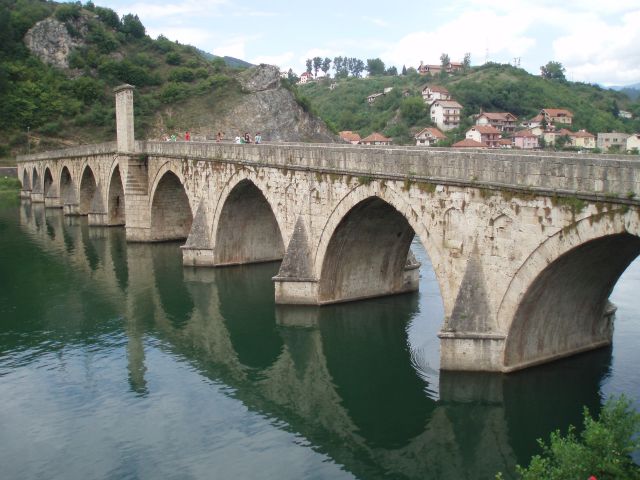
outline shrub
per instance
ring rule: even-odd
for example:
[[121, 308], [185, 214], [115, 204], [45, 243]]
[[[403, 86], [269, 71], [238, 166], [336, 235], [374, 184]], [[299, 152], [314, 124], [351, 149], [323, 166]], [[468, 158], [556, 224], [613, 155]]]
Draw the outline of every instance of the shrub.
[[181, 65], [182, 61], [182, 58], [179, 53], [175, 52], [168, 52], [166, 56], [166, 63], [170, 65]]
[[623, 396], [606, 402], [598, 419], [594, 419], [585, 407], [583, 414], [584, 420], [584, 430], [578, 435], [574, 427], [570, 426], [565, 437], [558, 430], [551, 434], [549, 443], [539, 440], [543, 453], [532, 458], [528, 468], [517, 467], [518, 473], [523, 480], [561, 480], [573, 478], [586, 479], [593, 475], [599, 479], [621, 479], [628, 480], [640, 478], [640, 467], [634, 463], [631, 454], [640, 448], [640, 440], [637, 436], [640, 432], [640, 414], [634, 410], [629, 400]]

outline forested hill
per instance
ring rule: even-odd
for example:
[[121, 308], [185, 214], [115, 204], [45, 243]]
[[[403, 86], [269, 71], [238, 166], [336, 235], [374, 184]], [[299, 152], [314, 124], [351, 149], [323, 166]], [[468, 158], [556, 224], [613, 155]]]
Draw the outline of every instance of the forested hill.
[[[175, 133], [181, 136], [187, 130], [192, 131], [192, 138], [213, 138], [218, 130], [232, 135], [261, 130], [264, 139], [330, 141], [334, 138], [321, 122], [310, 117], [290, 91], [281, 87], [277, 69], [260, 66], [248, 70], [228, 65], [223, 58], [206, 58], [194, 47], [173, 42], [162, 36], [155, 40], [149, 37], [138, 17], [130, 14], [119, 17], [113, 10], [88, 3], [58, 3], [41, 0], [0, 0], [0, 158], [22, 153], [78, 144], [113, 140], [115, 136], [113, 87], [123, 83], [134, 84], [136, 138], [157, 138]], [[269, 115], [269, 111], [279, 111], [277, 119]], [[246, 65], [235, 59], [228, 59], [235, 65]]]
[[[543, 108], [566, 108], [574, 113], [574, 129], [585, 129], [594, 134], [613, 131], [640, 132], [640, 100], [633, 101], [623, 93], [605, 89], [595, 85], [558, 80], [551, 80], [529, 74], [525, 70], [511, 66], [491, 63], [451, 75], [421, 76], [412, 68], [404, 75], [384, 75], [359, 78], [321, 79], [299, 86], [300, 93], [308, 99], [313, 109], [328, 123], [338, 131], [347, 130], [357, 131], [363, 137], [376, 130], [394, 139], [394, 143], [414, 143], [413, 135], [422, 128], [431, 125], [429, 113], [421, 97], [421, 90], [424, 85], [438, 85], [446, 87], [456, 101], [463, 105], [463, 122], [460, 128], [449, 133], [451, 142], [465, 137], [464, 133], [472, 123], [471, 116], [482, 111], [511, 112], [522, 120], [533, 117]], [[377, 98], [371, 106], [367, 102], [367, 96], [391, 87], [391, 92]], [[634, 120], [628, 120], [617, 117], [619, 109], [634, 112]]]

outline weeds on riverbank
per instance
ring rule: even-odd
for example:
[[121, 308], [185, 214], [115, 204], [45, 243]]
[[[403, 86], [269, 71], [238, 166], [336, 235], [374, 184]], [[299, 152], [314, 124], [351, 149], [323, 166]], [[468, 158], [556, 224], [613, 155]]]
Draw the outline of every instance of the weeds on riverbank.
[[3, 176], [5, 177], [0, 177], [0, 198], [4, 199], [8, 199], [17, 198], [21, 187], [21, 183], [17, 178], [9, 177]]

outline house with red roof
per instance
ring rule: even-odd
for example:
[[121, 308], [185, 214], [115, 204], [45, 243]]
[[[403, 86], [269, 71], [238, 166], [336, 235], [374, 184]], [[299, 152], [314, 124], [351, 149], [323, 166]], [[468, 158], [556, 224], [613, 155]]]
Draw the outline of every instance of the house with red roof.
[[377, 132], [373, 132], [372, 134], [366, 137], [360, 141], [360, 144], [365, 145], [390, 145], [392, 140], [388, 138]]
[[314, 79], [313, 74], [305, 71], [300, 76], [300, 80], [299, 78], [298, 84], [304, 84]]
[[518, 118], [514, 115], [508, 112], [481, 112], [479, 116], [476, 119], [476, 125], [489, 125], [494, 127], [501, 132], [506, 132], [510, 133], [515, 131]]
[[348, 131], [340, 131], [339, 134], [340, 138], [345, 141], [354, 145], [360, 143], [361, 139], [360, 135], [356, 132]]
[[414, 137], [416, 140], [416, 146], [425, 146], [430, 147], [436, 145], [438, 141], [446, 139], [446, 136], [438, 129], [434, 127], [427, 127], [417, 133]]
[[500, 131], [491, 125], [475, 125], [468, 130], [465, 135], [467, 139], [471, 139], [481, 143], [490, 148], [498, 148], [501, 135]]
[[465, 139], [458, 142], [452, 145], [452, 148], [465, 148], [486, 149], [486, 145], [480, 142], [471, 139], [465, 138]]

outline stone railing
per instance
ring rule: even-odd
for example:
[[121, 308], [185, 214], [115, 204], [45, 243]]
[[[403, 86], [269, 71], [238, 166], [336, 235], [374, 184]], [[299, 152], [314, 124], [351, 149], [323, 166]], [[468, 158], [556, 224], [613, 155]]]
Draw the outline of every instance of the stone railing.
[[18, 155], [16, 159], [18, 163], [45, 160], [64, 158], [71, 158], [98, 155], [107, 154], [117, 154], [117, 147], [116, 142], [106, 142], [106, 143], [86, 145], [72, 147], [56, 150], [36, 153], [28, 155]]

